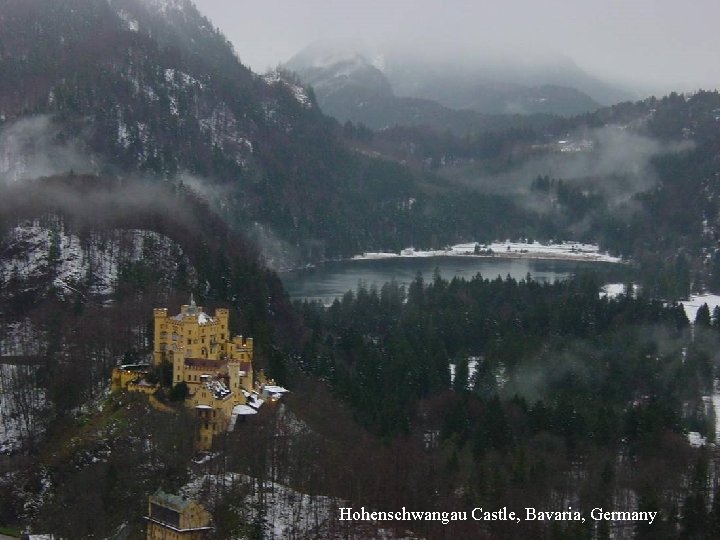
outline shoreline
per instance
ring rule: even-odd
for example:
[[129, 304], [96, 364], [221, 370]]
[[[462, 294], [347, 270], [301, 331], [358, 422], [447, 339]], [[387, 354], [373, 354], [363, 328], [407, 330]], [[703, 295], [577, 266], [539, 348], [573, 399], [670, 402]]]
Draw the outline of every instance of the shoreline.
[[[551, 244], [507, 242], [494, 242], [490, 244], [468, 243], [458, 244], [443, 250], [416, 250], [407, 247], [399, 252], [366, 252], [360, 255], [355, 255], [346, 260], [354, 261], [365, 260], [375, 260], [401, 258], [458, 257], [466, 257], [492, 259], [521, 259], [554, 260], [618, 263], [626, 263], [622, 259], [599, 251], [599, 246], [590, 244], [583, 244], [576, 242], [567, 242], [560, 244]], [[474, 252], [477, 245], [481, 252]]]

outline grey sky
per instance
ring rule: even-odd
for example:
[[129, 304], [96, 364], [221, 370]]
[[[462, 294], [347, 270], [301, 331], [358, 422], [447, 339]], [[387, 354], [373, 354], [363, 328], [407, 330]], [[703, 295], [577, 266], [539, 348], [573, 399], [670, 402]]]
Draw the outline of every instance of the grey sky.
[[309, 43], [320, 39], [361, 38], [379, 42], [405, 42], [448, 51], [490, 49], [526, 56], [530, 54], [565, 54], [590, 73], [615, 81], [623, 81], [662, 91], [720, 87], [720, 0], [406, 0], [266, 0], [251, 2], [247, 0], [195, 0], [198, 6], [232, 41], [242, 61], [256, 71], [262, 72], [288, 59]]

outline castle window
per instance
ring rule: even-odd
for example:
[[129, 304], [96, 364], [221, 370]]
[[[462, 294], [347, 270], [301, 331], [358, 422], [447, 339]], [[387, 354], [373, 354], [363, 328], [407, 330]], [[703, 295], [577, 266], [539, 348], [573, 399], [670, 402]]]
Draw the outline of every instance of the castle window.
[[189, 346], [192, 342], [193, 341], [189, 338], [188, 337], [187, 343]]

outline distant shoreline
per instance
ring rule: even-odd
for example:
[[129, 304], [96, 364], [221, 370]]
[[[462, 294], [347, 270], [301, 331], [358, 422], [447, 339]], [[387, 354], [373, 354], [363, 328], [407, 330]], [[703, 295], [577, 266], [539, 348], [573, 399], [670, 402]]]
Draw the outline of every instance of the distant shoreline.
[[[521, 243], [515, 242], [494, 242], [490, 244], [469, 243], [459, 244], [443, 250], [416, 250], [407, 247], [399, 252], [369, 252], [353, 256], [348, 260], [376, 260], [402, 258], [459, 257], [467, 257], [489, 259], [517, 259], [556, 260], [619, 263], [625, 262], [621, 258], [600, 252], [597, 245], [568, 242], [560, 244]], [[477, 245], [479, 252], [474, 251]]]

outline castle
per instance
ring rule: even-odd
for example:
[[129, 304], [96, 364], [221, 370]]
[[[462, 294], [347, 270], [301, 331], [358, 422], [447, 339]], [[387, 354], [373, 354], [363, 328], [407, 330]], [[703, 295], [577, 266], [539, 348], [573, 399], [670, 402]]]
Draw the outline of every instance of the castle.
[[[169, 316], [166, 308], [154, 308], [154, 343], [152, 363], [156, 368], [168, 361], [172, 367], [172, 386], [185, 385], [187, 389], [186, 406], [194, 409], [200, 422], [196, 443], [197, 450], [207, 450], [211, 448], [214, 435], [232, 429], [239, 417], [255, 414], [266, 399], [276, 400], [288, 391], [265, 380], [262, 372], [256, 380], [253, 369], [254, 344], [252, 338], [237, 336], [230, 338], [229, 311], [223, 308], [216, 309], [214, 316], [207, 315], [201, 306], [197, 306], [191, 294], [189, 304], [181, 306], [180, 314]], [[121, 366], [113, 371], [112, 388], [153, 394], [160, 387], [147, 382], [145, 378], [149, 372], [148, 366]]]

